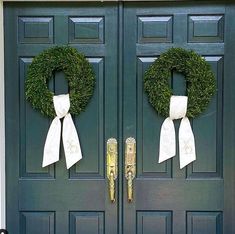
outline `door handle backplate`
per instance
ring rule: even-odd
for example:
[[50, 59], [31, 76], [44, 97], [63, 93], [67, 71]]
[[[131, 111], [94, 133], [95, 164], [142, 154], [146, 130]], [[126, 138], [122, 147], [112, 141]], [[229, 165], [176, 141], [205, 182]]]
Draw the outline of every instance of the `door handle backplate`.
[[133, 138], [131, 137], [126, 139], [125, 156], [125, 177], [127, 180], [127, 192], [128, 202], [132, 202], [133, 200], [133, 179], [135, 178], [136, 174], [136, 140]]
[[118, 155], [117, 150], [117, 140], [114, 138], [110, 138], [107, 142], [107, 177], [109, 181], [109, 194], [111, 202], [115, 203], [115, 180], [117, 179], [118, 171], [117, 159]]

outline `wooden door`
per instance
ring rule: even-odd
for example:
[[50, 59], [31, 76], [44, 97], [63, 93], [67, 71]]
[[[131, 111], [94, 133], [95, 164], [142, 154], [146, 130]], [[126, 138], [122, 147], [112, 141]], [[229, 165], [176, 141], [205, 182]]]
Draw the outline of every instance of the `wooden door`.
[[[235, 11], [235, 6], [231, 4], [185, 3], [155, 3], [146, 2], [142, 3], [23, 3], [6, 3], [5, 8], [5, 56], [6, 137], [7, 219], [7, 228], [10, 234], [117, 234], [235, 234], [235, 218], [234, 203], [235, 191], [234, 181], [235, 149], [234, 145], [235, 113], [234, 103], [235, 97], [233, 67], [235, 63], [235, 22], [233, 18]], [[50, 120], [31, 108], [30, 104], [25, 101], [24, 83], [28, 66], [34, 57], [45, 49], [53, 46], [68, 44], [84, 53], [93, 66], [96, 76], [96, 86], [94, 95], [85, 112], [74, 118], [81, 142], [83, 159], [68, 171], [66, 167], [62, 148], [59, 162], [45, 169], [41, 168], [44, 143], [49, 126]], [[161, 164], [157, 164], [160, 128], [164, 119], [155, 112], [148, 102], [143, 89], [143, 78], [145, 70], [160, 54], [173, 46], [194, 50], [203, 56], [210, 63], [217, 80], [217, 92], [207, 110], [199, 117], [191, 121], [196, 140], [197, 161], [181, 171], [178, 156]], [[116, 203], [110, 203], [106, 173], [106, 141], [112, 137], [117, 138], [119, 147], [119, 176], [116, 182]], [[129, 137], [135, 137], [137, 147], [137, 174], [134, 180], [134, 198], [132, 203], [127, 202], [127, 183], [124, 175], [125, 141]], [[57, 94], [69, 92], [62, 72], [57, 72], [48, 87]], [[171, 82], [176, 95], [185, 94], [185, 81], [181, 75], [173, 72]], [[176, 133], [180, 122], [175, 121]]]
[[[105, 146], [106, 138], [117, 137], [117, 31], [117, 9], [116, 4], [47, 4], [43, 3], [31, 4], [14, 4], [6, 4], [5, 11], [6, 70], [6, 126], [7, 213], [7, 228], [10, 234], [67, 234], [88, 233], [86, 234], [117, 233], [118, 228], [117, 203], [111, 204], [109, 200], [106, 183], [105, 168]], [[85, 112], [73, 119], [79, 134], [83, 153], [83, 159], [68, 171], [66, 167], [62, 147], [60, 161], [53, 165], [45, 168], [41, 168], [43, 152], [43, 148], [50, 122], [48, 118], [44, 117], [37, 111], [33, 110], [30, 104], [25, 99], [24, 85], [27, 69], [33, 58], [45, 49], [57, 45], [65, 45], [68, 44], [74, 47], [85, 55], [93, 66], [96, 77], [96, 86], [94, 95]], [[68, 87], [62, 72], [57, 72], [49, 86], [56, 94], [67, 93]]]
[[[123, 116], [124, 140], [130, 136], [135, 137], [137, 142], [137, 176], [134, 189], [135, 197], [133, 203], [128, 203], [126, 195], [126, 184], [124, 188], [123, 206], [124, 234], [223, 234], [230, 234], [235, 233], [234, 218], [234, 199], [229, 195], [234, 193], [234, 169], [232, 165], [235, 165], [234, 152], [234, 105], [234, 77], [233, 73], [235, 45], [232, 41], [235, 35], [234, 20], [235, 7], [231, 5], [183, 3], [167, 3], [126, 3], [124, 9], [124, 49], [123, 53], [124, 67], [123, 103], [124, 112]], [[197, 118], [191, 121], [195, 135], [197, 160], [193, 163], [180, 171], [179, 167], [179, 155], [168, 161], [158, 164], [159, 139], [161, 123], [165, 120], [156, 113], [149, 103], [143, 89], [143, 80], [144, 72], [159, 55], [171, 47], [180, 47], [193, 50], [202, 55], [212, 67], [217, 80], [217, 92], [207, 110]], [[185, 95], [185, 89], [186, 85], [183, 77], [179, 74], [173, 72], [171, 82], [175, 95]], [[174, 121], [178, 133], [179, 121]]]

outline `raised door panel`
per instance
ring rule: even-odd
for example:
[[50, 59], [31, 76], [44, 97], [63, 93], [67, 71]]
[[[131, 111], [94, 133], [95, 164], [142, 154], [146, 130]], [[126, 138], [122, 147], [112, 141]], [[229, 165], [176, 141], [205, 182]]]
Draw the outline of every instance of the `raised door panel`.
[[[42, 169], [42, 163], [43, 147], [47, 130], [50, 125], [50, 120], [44, 117], [32, 108], [30, 104], [26, 101], [25, 92], [25, 79], [27, 72], [28, 67], [31, 62], [33, 58], [20, 57], [19, 60], [19, 98], [21, 106], [19, 118], [21, 131], [20, 134], [20, 147], [19, 157], [20, 166], [19, 164], [20, 173], [20, 177], [22, 180], [27, 179], [55, 179], [54, 167], [53, 165]], [[49, 88], [53, 88], [51, 83]], [[37, 134], [34, 133], [37, 132]]]
[[54, 18], [50, 16], [46, 17], [47, 16], [40, 17], [34, 16], [30, 17], [24, 16], [26, 17], [18, 17], [18, 39], [19, 43], [27, 43], [25, 44], [32, 43], [36, 43], [36, 44], [41, 43], [52, 44], [54, 40]]
[[[30, 234], [33, 233], [38, 234], [42, 233], [49, 234], [55, 234], [54, 221], [55, 223], [55, 216], [54, 212], [21, 212], [20, 219], [20, 233]], [[36, 229], [34, 228], [37, 227]]]
[[103, 212], [71, 212], [70, 215], [70, 226], [71, 234], [89, 233], [90, 234], [101, 234], [105, 232], [104, 225], [105, 221]]
[[169, 211], [163, 212], [165, 211], [137, 211], [137, 233], [140, 234], [155, 234], [156, 232], [160, 234], [170, 234], [172, 229], [172, 213]]

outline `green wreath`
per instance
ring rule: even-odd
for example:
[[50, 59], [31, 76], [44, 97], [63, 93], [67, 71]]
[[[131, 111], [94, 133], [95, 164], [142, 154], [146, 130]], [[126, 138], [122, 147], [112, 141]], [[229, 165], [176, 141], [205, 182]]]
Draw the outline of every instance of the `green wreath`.
[[26, 99], [32, 104], [33, 108], [37, 109], [44, 115], [55, 118], [56, 114], [54, 109], [53, 100], [54, 93], [48, 89], [47, 84], [49, 80], [53, 77], [54, 72], [59, 71], [63, 71], [68, 82], [70, 99], [70, 113], [77, 115], [84, 110], [94, 92], [95, 80], [94, 74], [92, 68], [90, 64], [86, 59], [84, 55], [80, 53], [74, 48], [67, 46], [58, 46], [45, 50], [33, 59], [33, 60], [29, 67], [27, 74], [27, 78], [25, 83], [26, 95]]
[[209, 64], [199, 55], [193, 51], [188, 51], [181, 48], [171, 48], [166, 52], [160, 55], [149, 68], [146, 72], [144, 76], [144, 88], [148, 96], [148, 100], [157, 112], [165, 117], [169, 116], [170, 99], [173, 94], [173, 90], [171, 88], [169, 84], [172, 70], [176, 71], [183, 74], [185, 76], [187, 88], [186, 93], [188, 97], [188, 102], [187, 117], [195, 117], [204, 111], [209, 103], [216, 90], [216, 83], [214, 75], [211, 69]]

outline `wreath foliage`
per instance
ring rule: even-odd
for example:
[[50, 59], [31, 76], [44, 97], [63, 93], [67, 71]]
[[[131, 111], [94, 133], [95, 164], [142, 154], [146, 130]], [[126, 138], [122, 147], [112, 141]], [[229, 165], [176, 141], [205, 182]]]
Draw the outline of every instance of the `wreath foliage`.
[[25, 83], [26, 95], [26, 99], [32, 104], [33, 108], [37, 109], [44, 115], [51, 117], [55, 117], [56, 114], [54, 109], [53, 100], [54, 93], [48, 89], [47, 83], [53, 76], [56, 71], [63, 71], [68, 82], [70, 99], [70, 113], [76, 115], [83, 111], [88, 103], [94, 91], [95, 82], [95, 78], [94, 73], [90, 64], [86, 59], [84, 55], [80, 53], [74, 48], [67, 46], [57, 46], [45, 50], [33, 59], [32, 63], [30, 65], [27, 74], [27, 78]]
[[144, 76], [144, 87], [146, 92], [148, 96], [148, 100], [157, 112], [163, 116], [167, 117], [169, 114], [170, 99], [173, 94], [173, 91], [169, 84], [171, 75], [173, 69], [177, 72], [181, 73], [185, 76], [186, 82], [186, 94], [188, 97], [188, 102], [187, 117], [193, 118], [197, 116], [205, 110], [216, 90], [216, 83], [215, 78], [210, 66], [205, 59], [193, 51], [189, 51], [181, 48], [171, 48], [166, 52], [160, 55], [149, 68], [146, 72]]

